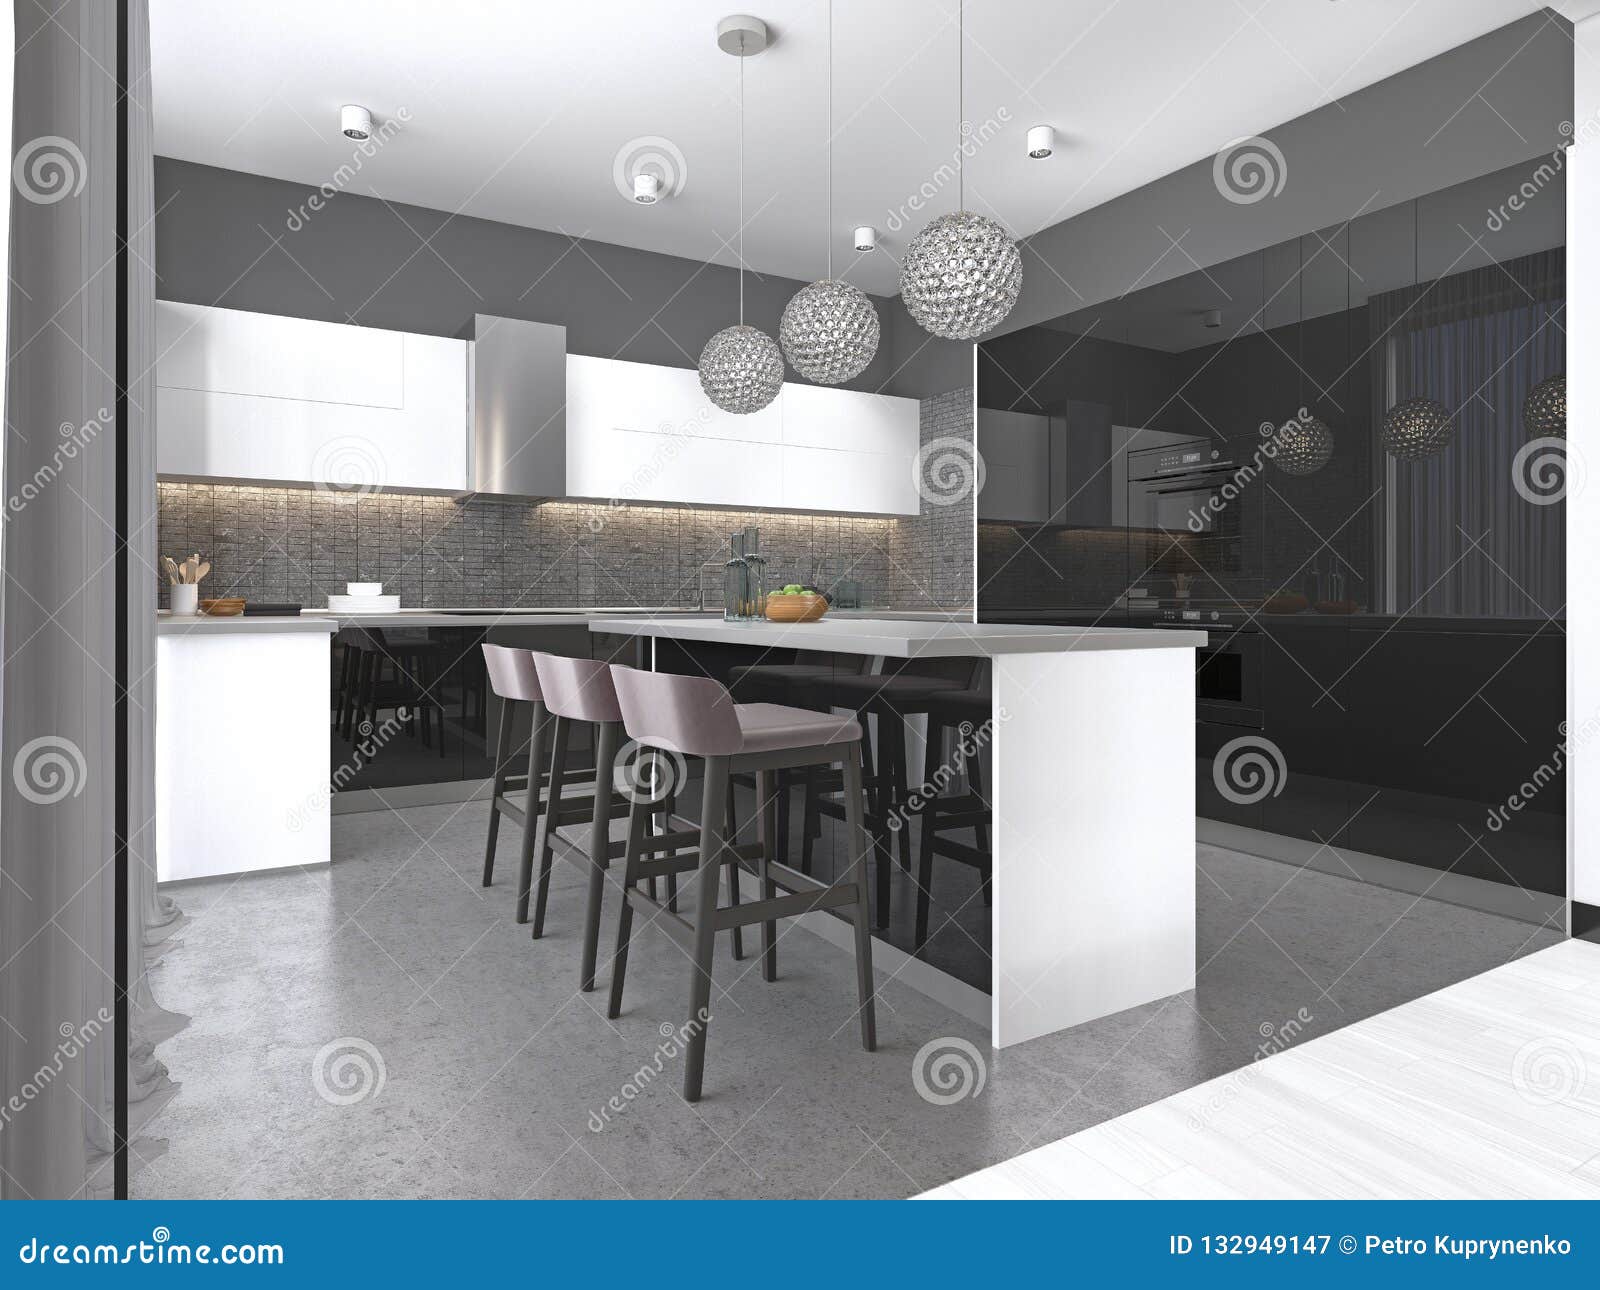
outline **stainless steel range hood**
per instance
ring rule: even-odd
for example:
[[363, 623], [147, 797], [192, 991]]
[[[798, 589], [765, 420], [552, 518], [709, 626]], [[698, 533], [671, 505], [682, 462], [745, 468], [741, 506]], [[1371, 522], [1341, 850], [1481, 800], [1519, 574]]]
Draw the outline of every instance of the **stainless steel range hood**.
[[469, 476], [475, 493], [523, 498], [561, 497], [565, 494], [566, 460], [566, 330], [564, 326], [486, 315], [474, 315], [471, 333], [472, 436]]

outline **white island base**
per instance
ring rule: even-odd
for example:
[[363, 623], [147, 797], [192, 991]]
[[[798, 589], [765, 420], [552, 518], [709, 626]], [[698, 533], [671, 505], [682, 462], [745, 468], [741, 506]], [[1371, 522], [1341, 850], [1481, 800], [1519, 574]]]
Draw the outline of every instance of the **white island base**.
[[1195, 976], [1195, 914], [1194, 660], [1190, 648], [1003, 655], [994, 659], [992, 950], [991, 1033], [996, 1047], [1014, 1044], [1193, 988]]
[[[985, 656], [992, 662], [992, 873], [990, 1025], [995, 1047], [1015, 1044], [1192, 989], [1195, 977], [1194, 649], [1207, 641], [1204, 631], [1033, 626], [831, 618], [812, 624], [728, 623], [705, 617], [595, 619], [590, 630], [771, 649], [864, 654], [878, 659]], [[890, 949], [906, 983], [936, 970]]]
[[162, 615], [157, 626], [156, 789], [156, 861], [158, 882], [329, 863], [330, 840], [329, 644], [334, 622], [308, 618], [185, 618]]

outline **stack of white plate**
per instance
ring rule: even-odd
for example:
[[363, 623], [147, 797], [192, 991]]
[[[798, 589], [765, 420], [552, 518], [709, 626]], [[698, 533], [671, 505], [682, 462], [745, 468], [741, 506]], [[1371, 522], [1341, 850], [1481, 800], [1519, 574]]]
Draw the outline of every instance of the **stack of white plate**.
[[400, 607], [399, 595], [382, 595], [383, 583], [371, 582], [348, 582], [346, 595], [329, 595], [329, 610], [338, 613], [356, 614], [361, 613], [396, 613]]

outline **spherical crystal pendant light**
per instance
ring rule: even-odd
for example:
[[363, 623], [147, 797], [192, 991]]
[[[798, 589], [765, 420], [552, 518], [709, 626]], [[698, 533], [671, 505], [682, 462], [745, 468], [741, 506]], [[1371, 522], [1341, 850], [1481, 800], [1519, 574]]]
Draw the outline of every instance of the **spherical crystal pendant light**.
[[1542, 381], [1530, 391], [1523, 404], [1523, 422], [1525, 431], [1529, 440], [1547, 437], [1565, 438], [1567, 417], [1565, 379], [1564, 374], [1557, 374]]
[[1411, 398], [1396, 404], [1383, 419], [1382, 436], [1384, 448], [1391, 456], [1404, 461], [1420, 461], [1436, 455], [1448, 447], [1454, 436], [1454, 421], [1443, 404], [1429, 398]]
[[717, 407], [734, 414], [754, 413], [768, 406], [780, 392], [784, 375], [783, 358], [775, 341], [759, 329], [738, 323], [715, 334], [702, 350], [698, 365], [700, 384], [705, 393]]
[[1286, 474], [1297, 477], [1309, 476], [1320, 470], [1331, 460], [1334, 449], [1333, 431], [1319, 417], [1309, 415], [1292, 419], [1280, 428], [1276, 436], [1276, 454], [1272, 459], [1277, 468]]
[[1017, 246], [1001, 225], [985, 216], [962, 210], [936, 217], [911, 242], [903, 262], [900, 280], [902, 299], [915, 321], [932, 334], [950, 339], [972, 340], [992, 330], [1011, 312], [1019, 296], [1022, 274], [1021, 256]]
[[809, 380], [824, 385], [838, 384], [861, 373], [875, 357], [880, 339], [880, 323], [875, 309], [865, 293], [845, 282], [832, 279], [833, 202], [832, 141], [834, 136], [832, 86], [832, 5], [828, 7], [829, 74], [828, 79], [828, 125], [827, 278], [806, 285], [787, 303], [780, 322], [779, 340], [790, 365]]
[[880, 338], [880, 323], [874, 306], [864, 293], [848, 283], [829, 279], [811, 283], [799, 291], [788, 303], [780, 320], [779, 337], [784, 354], [793, 368], [812, 382], [831, 385], [850, 379], [864, 370], [875, 356]]
[[743, 59], [761, 52], [768, 44], [767, 28], [760, 20], [739, 14], [720, 21], [717, 36], [719, 48], [739, 58], [739, 223], [738, 246], [739, 270], [739, 323], [716, 333], [703, 348], [698, 363], [699, 380], [704, 393], [720, 410], [735, 414], [751, 414], [769, 406], [781, 391], [784, 373], [782, 356], [776, 342], [767, 334], [744, 323], [743, 252], [744, 209], [743, 148], [744, 97], [743, 92]]
[[[1001, 225], [988, 217], [960, 209], [933, 219], [913, 239], [902, 262], [900, 284], [902, 300], [917, 323], [932, 334], [948, 339], [973, 340], [987, 333], [1007, 317], [1018, 300], [1023, 272], [1018, 246]], [[962, 160], [967, 142], [964, 120], [957, 155], [958, 207], [965, 205]], [[964, 56], [964, 8], [958, 7], [958, 116]]]

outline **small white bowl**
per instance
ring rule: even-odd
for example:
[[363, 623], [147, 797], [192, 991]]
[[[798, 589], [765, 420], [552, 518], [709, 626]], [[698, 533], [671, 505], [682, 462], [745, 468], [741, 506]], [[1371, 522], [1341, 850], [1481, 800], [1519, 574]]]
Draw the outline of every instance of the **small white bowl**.
[[379, 582], [347, 582], [347, 594], [351, 596], [378, 596], [383, 594], [383, 584]]

